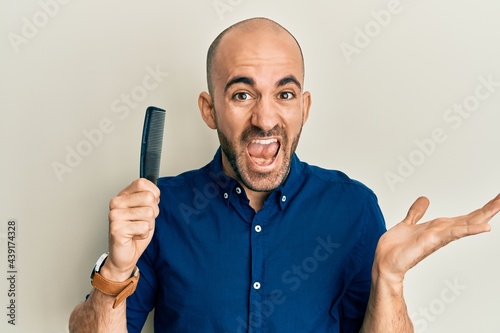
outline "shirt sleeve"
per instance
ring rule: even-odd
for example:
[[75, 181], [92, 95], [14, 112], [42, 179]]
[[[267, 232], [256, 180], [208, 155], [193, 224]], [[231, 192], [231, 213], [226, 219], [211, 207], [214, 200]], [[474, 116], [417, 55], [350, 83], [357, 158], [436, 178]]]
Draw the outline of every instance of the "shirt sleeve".
[[340, 302], [339, 307], [341, 332], [346, 333], [359, 332], [363, 322], [367, 306], [371, 285], [371, 273], [376, 247], [379, 239], [386, 230], [385, 222], [377, 201], [376, 195], [370, 192], [371, 195], [365, 201], [359, 223], [363, 225], [355, 250], [352, 255], [346, 276], [344, 287], [344, 294]]
[[137, 264], [140, 271], [140, 278], [136, 290], [127, 300], [127, 308], [126, 312], [128, 332], [131, 333], [140, 333], [149, 314], [153, 309], [155, 305], [155, 299], [157, 282], [152, 258], [151, 254], [153, 250], [154, 245], [152, 241], [146, 250], [140, 258]]

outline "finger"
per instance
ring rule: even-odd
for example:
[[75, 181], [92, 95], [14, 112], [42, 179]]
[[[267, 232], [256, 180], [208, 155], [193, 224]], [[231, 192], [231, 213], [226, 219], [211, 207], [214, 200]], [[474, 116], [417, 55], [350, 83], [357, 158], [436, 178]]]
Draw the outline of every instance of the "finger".
[[128, 187], [123, 190], [117, 195], [121, 196], [120, 195], [130, 194], [138, 192], [147, 191], [151, 192], [153, 195], [157, 200], [158, 202], [160, 195], [160, 190], [155, 184], [148, 180], [144, 178], [140, 178], [132, 182]]
[[476, 224], [459, 226], [443, 231], [447, 233], [449, 237], [442, 237], [446, 240], [445, 242], [446, 244], [452, 241], [465, 237], [475, 235], [486, 232], [489, 232], [491, 229], [490, 225], [482, 223], [483, 224]]
[[500, 210], [500, 194], [495, 197], [495, 198], [491, 200], [485, 205], [481, 208], [475, 211], [474, 211], [467, 215], [467, 224], [475, 224], [486, 223], [490, 221]]
[[[140, 192], [116, 197], [110, 200], [109, 209], [110, 213], [114, 210], [122, 210], [121, 213], [123, 213], [123, 210], [129, 210], [130, 213], [139, 211], [130, 210], [133, 208], [138, 208], [151, 209], [153, 212], [153, 218], [156, 218], [159, 214], [159, 204], [156, 200], [151, 192]], [[135, 218], [131, 216], [125, 219], [133, 220], [137, 220], [142, 218]], [[111, 221], [111, 215], [110, 218]]]
[[416, 224], [422, 217], [425, 213], [430, 203], [428, 198], [427, 198], [423, 196], [418, 198], [417, 199], [411, 206], [403, 222], [409, 224]]
[[116, 209], [124, 208], [141, 207], [147, 206], [154, 207], [159, 205], [153, 193], [149, 191], [140, 191], [142, 192], [127, 193], [123, 193], [111, 199], [109, 205], [109, 210]]
[[144, 221], [148, 222], [149, 226], [149, 230], [152, 230], [154, 227], [155, 218], [157, 215], [156, 211], [151, 207], [134, 207], [132, 208], [114, 209], [109, 212], [109, 220], [111, 225], [115, 222], [129, 222]]
[[120, 221], [113, 223], [110, 227], [110, 233], [113, 246], [118, 244], [123, 246], [131, 240], [139, 240], [148, 238], [150, 234], [153, 230], [149, 221]]

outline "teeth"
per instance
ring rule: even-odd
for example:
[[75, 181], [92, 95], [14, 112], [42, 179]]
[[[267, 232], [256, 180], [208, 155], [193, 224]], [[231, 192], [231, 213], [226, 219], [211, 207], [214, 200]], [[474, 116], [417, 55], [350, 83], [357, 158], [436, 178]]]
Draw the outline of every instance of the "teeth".
[[270, 139], [262, 140], [256, 139], [258, 140], [252, 140], [252, 143], [266, 145], [277, 142], [277, 139]]

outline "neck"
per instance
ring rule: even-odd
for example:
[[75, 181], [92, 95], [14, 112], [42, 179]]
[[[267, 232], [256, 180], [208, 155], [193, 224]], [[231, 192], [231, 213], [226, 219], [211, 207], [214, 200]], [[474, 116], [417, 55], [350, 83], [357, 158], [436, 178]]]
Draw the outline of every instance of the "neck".
[[263, 207], [265, 201], [271, 193], [270, 191], [256, 191], [252, 190], [245, 186], [236, 174], [226, 157], [224, 153], [222, 155], [222, 164], [224, 173], [228, 176], [238, 181], [243, 189], [244, 189], [247, 196], [250, 202], [250, 206], [257, 212]]
[[248, 198], [249, 198], [250, 204], [250, 205], [256, 212], [260, 210], [263, 206], [265, 201], [268, 197], [270, 194], [270, 192], [257, 192], [249, 189], [243, 185], [242, 185], [244, 188]]

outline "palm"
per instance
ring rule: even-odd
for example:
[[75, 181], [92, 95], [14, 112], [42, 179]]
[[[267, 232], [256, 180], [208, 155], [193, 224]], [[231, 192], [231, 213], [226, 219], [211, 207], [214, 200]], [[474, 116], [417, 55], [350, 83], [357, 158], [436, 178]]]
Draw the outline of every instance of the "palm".
[[455, 240], [468, 236], [485, 232], [490, 230], [488, 223], [491, 219], [500, 209], [500, 194], [482, 208], [465, 215], [452, 218], [440, 218], [423, 223], [417, 224], [427, 209], [429, 202], [425, 197], [418, 198], [411, 207], [405, 219], [386, 232], [381, 238], [376, 251], [375, 262], [380, 272], [394, 280], [402, 280], [406, 272], [422, 260], [440, 248]]

